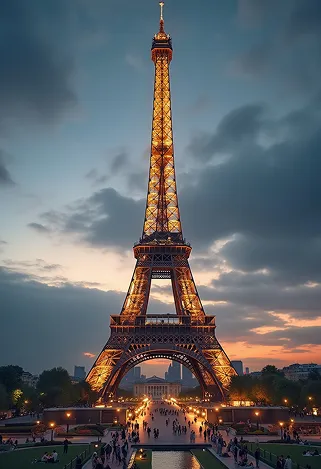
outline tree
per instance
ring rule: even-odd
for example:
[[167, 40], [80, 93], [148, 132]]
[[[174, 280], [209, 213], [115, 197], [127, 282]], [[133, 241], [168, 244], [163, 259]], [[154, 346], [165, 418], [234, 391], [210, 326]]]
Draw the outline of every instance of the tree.
[[98, 399], [99, 395], [100, 394], [95, 391], [92, 390], [90, 384], [85, 381], [82, 381], [73, 385], [72, 386], [72, 402], [74, 405], [79, 404], [94, 404]]
[[274, 365], [266, 365], [261, 371], [262, 376], [274, 375], [284, 377], [284, 373], [276, 368]]
[[1, 366], [0, 369], [0, 383], [5, 387], [6, 391], [10, 394], [13, 390], [21, 387], [21, 378], [23, 371], [23, 369], [19, 366], [13, 365], [10, 365], [6, 366]]
[[239, 376], [232, 376], [231, 383], [229, 389], [229, 396], [230, 400], [241, 401], [251, 400], [251, 394], [254, 380], [251, 376], [243, 375]]
[[43, 404], [47, 406], [70, 405], [72, 400], [72, 386], [70, 377], [66, 369], [59, 367], [50, 370], [46, 370], [42, 372], [40, 376], [37, 384], [37, 388], [40, 394], [40, 399]]
[[300, 399], [302, 407], [307, 407], [311, 409], [313, 407], [321, 407], [321, 381], [310, 381], [302, 387]]

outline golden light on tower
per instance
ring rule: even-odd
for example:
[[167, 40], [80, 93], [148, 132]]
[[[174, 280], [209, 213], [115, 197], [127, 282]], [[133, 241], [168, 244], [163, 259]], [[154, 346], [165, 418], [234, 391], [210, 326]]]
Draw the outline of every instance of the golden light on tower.
[[[101, 392], [101, 399], [107, 399], [114, 396], [121, 380], [133, 364], [159, 357], [160, 348], [167, 358], [177, 356], [182, 364], [189, 362], [191, 370], [199, 380], [204, 397], [224, 397], [231, 380], [236, 373], [215, 334], [215, 316], [207, 316], [201, 302], [188, 260], [192, 249], [183, 236], [178, 200], [174, 159], [170, 80], [170, 65], [173, 53], [171, 36], [164, 31], [164, 2], [160, 1], [159, 31], [154, 35], [151, 50], [151, 56], [155, 69], [150, 159], [148, 189], [142, 235], [133, 248], [136, 263], [128, 291], [119, 315], [112, 315], [110, 321], [111, 334], [105, 346], [95, 362], [86, 379], [93, 390]], [[176, 314], [175, 323], [169, 321], [168, 315], [160, 316], [154, 320], [154, 314], [148, 314], [148, 305], [152, 279], [166, 279], [171, 281]], [[169, 338], [174, 336], [178, 337], [175, 343]], [[153, 337], [152, 343], [148, 337]]]

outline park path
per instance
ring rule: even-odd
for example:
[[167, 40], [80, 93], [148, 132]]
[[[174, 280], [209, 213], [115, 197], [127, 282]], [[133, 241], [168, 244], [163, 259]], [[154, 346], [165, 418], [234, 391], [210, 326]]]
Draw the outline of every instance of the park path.
[[[194, 430], [196, 435], [195, 444], [209, 443], [199, 432], [199, 428], [202, 423], [202, 417], [194, 424], [194, 414], [185, 413], [185, 416], [178, 406], [174, 405], [165, 404], [150, 403], [148, 409], [146, 409], [145, 415], [140, 415], [136, 418], [139, 425], [140, 443], [143, 448], [145, 444], [160, 445], [190, 444], [190, 431]], [[187, 426], [187, 433], [179, 435], [172, 432], [172, 423], [175, 418], [178, 418], [179, 424]], [[209, 450], [219, 459], [224, 463], [226, 467], [235, 469], [236, 466], [233, 457], [227, 458], [218, 457], [214, 447]], [[169, 410], [178, 410], [178, 416], [174, 415], [161, 415], [159, 411], [154, 411], [158, 408], [166, 408]], [[148, 421], [148, 426], [152, 429], [150, 438], [143, 428], [143, 421]], [[112, 437], [111, 432], [109, 432], [101, 439], [105, 443], [110, 442]], [[115, 462], [109, 462], [111, 469], [118, 469], [122, 467]], [[92, 465], [90, 460], [84, 465], [83, 469], [91, 469]], [[154, 428], [159, 430], [159, 438], [155, 439], [153, 435]], [[271, 469], [271, 467], [261, 462], [260, 469]], [[128, 461], [132, 453], [131, 445], [129, 444]], [[223, 430], [223, 437], [227, 442], [229, 439]], [[253, 461], [255, 468], [255, 459], [250, 455], [248, 460]], [[169, 425], [166, 427], [166, 419], [170, 419]], [[188, 420], [192, 423], [189, 431], [188, 425]], [[154, 419], [151, 418], [153, 414]]]

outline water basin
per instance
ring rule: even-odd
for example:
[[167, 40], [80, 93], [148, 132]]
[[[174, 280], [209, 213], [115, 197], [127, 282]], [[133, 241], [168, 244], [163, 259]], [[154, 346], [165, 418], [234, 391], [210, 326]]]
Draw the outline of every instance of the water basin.
[[194, 455], [187, 451], [152, 451], [152, 469], [200, 469], [201, 467]]

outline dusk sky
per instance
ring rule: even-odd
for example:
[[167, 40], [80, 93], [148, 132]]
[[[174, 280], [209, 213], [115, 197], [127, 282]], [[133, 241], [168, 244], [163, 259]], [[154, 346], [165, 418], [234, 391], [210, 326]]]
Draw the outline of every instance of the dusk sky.
[[[90, 367], [109, 337], [109, 314], [119, 314], [135, 264], [131, 246], [141, 237], [147, 186], [152, 109], [154, 69], [150, 56], [151, 39], [158, 29], [159, 9], [158, 0], [2, 0], [0, 20], [0, 215], [0, 313], [1, 317], [0, 364], [16, 364], [33, 373], [59, 365], [72, 372], [74, 364]], [[292, 363], [321, 362], [321, 0], [167, 0], [164, 8], [165, 31], [172, 36], [171, 88], [178, 192], [184, 236], [193, 248], [190, 263], [206, 313], [216, 314], [217, 336], [231, 360], [240, 359], [254, 371], [270, 363], [280, 367]], [[148, 312], [174, 312], [173, 299], [167, 281], [154, 281]], [[155, 360], [142, 365], [147, 375], [163, 374], [169, 363]]]

